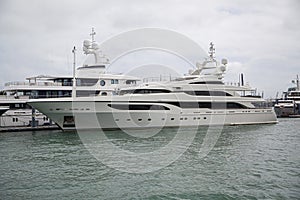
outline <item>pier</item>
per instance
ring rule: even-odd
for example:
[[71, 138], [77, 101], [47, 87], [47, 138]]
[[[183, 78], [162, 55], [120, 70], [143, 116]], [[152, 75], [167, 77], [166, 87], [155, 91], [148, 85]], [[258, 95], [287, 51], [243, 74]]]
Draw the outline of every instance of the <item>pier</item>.
[[38, 126], [34, 127], [28, 126], [24, 126], [8, 127], [2, 127], [0, 128], [0, 132], [13, 132], [30, 131], [35, 131], [52, 130], [59, 130], [60, 128], [56, 125], [52, 125], [48, 126]]

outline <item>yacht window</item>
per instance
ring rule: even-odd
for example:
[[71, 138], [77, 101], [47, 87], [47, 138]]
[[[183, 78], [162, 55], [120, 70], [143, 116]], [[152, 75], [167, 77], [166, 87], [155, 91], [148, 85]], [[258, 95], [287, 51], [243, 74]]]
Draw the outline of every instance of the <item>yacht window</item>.
[[140, 94], [153, 93], [170, 93], [170, 91], [165, 89], [137, 89], [132, 93], [136, 94]]
[[[167, 103], [181, 108], [201, 108], [218, 109], [240, 109], [247, 108], [247, 107], [241, 104], [233, 102], [212, 102], [214, 103], [208, 102], [169, 102]], [[163, 103], [162, 101], [161, 103]]]
[[126, 84], [130, 84], [128, 85], [132, 84], [136, 84], [136, 81], [134, 80], [126, 80]]
[[75, 123], [74, 116], [64, 116], [63, 127], [75, 127]]
[[120, 95], [128, 94], [132, 94], [134, 90], [121, 90], [120, 93]]
[[[72, 79], [63, 79], [62, 84], [62, 86], [72, 86]], [[62, 80], [58, 81], [61, 82], [61, 81]]]
[[105, 81], [103, 80], [101, 80], [100, 83], [101, 86], [105, 86]]
[[192, 82], [188, 84], [224, 84], [220, 81], [200, 81], [196, 82]]
[[58, 92], [56, 91], [52, 91], [51, 93], [51, 97], [55, 97], [53, 98], [57, 97]]
[[101, 95], [103, 96], [107, 96], [107, 92], [102, 92]]
[[76, 85], [79, 86], [93, 86], [97, 83], [98, 79], [89, 79], [81, 78], [77, 78], [76, 81]]
[[119, 82], [119, 80], [117, 79], [112, 79], [111, 82], [111, 84], [118, 84]]
[[170, 110], [169, 108], [164, 106], [158, 105], [153, 105], [145, 104], [147, 105], [139, 104], [128, 104], [130, 105], [126, 104], [108, 104], [108, 106], [115, 109], [124, 110]]
[[300, 96], [300, 92], [291, 92], [289, 96]]
[[63, 96], [66, 97], [71, 97], [71, 92], [67, 91], [63, 91]]
[[91, 90], [77, 90], [76, 92], [76, 96], [79, 97], [95, 96], [99, 95], [100, 91], [98, 89], [97, 91]]
[[200, 96], [232, 96], [232, 95], [226, 92], [222, 91], [185, 91], [186, 94]]
[[58, 91], [58, 97], [62, 97], [63, 95], [63, 91]]

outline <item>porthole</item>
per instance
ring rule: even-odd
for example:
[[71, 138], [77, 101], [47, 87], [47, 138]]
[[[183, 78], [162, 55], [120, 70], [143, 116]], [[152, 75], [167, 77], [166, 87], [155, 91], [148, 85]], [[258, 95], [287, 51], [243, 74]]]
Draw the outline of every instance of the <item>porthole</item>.
[[100, 83], [101, 86], [104, 86], [105, 85], [105, 81], [103, 80], [101, 80]]
[[148, 121], [151, 121], [150, 117], [149, 119], [148, 117]]
[[142, 119], [138, 119], [138, 121], [142, 121]]
[[206, 119], [206, 117], [203, 118]]
[[174, 120], [174, 118], [171, 118], [171, 120]]

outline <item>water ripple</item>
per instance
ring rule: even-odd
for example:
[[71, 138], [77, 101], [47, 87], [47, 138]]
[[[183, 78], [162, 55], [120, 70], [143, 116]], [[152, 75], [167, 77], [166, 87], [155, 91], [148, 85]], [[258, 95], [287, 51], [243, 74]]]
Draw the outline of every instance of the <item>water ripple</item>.
[[[105, 166], [91, 155], [85, 148], [76, 132], [64, 132], [58, 131], [38, 132], [0, 133], [0, 199], [177, 199], [291, 199], [297, 199], [300, 195], [300, 161], [299, 150], [300, 134], [299, 130], [300, 124], [300, 119], [282, 119], [277, 125], [249, 126], [241, 126], [225, 127], [217, 143], [207, 157], [200, 159], [198, 153], [207, 129], [199, 129], [197, 135], [187, 151], [177, 160], [168, 166], [158, 171], [144, 174], [131, 174], [118, 171]], [[162, 133], [150, 138], [136, 138], [125, 134], [120, 131], [107, 132], [108, 139], [121, 148], [135, 152], [146, 152], [153, 151], [167, 144], [176, 135], [176, 129], [164, 129]]]

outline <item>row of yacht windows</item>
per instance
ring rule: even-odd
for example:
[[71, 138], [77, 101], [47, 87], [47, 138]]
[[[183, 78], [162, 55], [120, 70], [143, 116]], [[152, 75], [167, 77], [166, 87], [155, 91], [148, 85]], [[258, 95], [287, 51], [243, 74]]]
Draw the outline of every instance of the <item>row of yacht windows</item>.
[[[194, 117], [190, 119], [197, 120], [203, 119], [205, 120], [208, 118], [206, 117], [201, 117], [203, 118], [199, 117]], [[145, 119], [139, 118], [136, 120], [141, 121], [152, 121], [152, 120], [151, 118]], [[187, 117], [180, 117], [179, 120], [181, 121], [185, 120], [189, 120], [189, 118]], [[170, 121], [174, 121], [176, 119], [173, 117], [169, 119], [172, 120]], [[129, 118], [127, 119], [126, 120], [126, 121], [130, 121], [133, 120]], [[166, 120], [166, 118], [161, 118], [162, 121]], [[117, 118], [116, 120], [115, 118], [115, 121], [119, 121], [121, 120]]]
[[130, 105], [126, 104], [108, 104], [108, 106], [115, 109], [124, 110], [170, 110], [169, 108], [161, 105], [154, 105], [146, 104], [148, 105], [138, 104], [128, 104]]
[[208, 84], [224, 84], [220, 81], [200, 81], [196, 82], [192, 82], [188, 84], [201, 84], [199, 85]]
[[201, 108], [218, 109], [246, 109], [247, 107], [241, 104], [234, 102], [198, 102], [169, 102], [169, 104], [182, 108]]
[[[142, 94], [159, 93], [171, 93], [171, 91], [166, 89], [137, 89], [133, 90], [122, 90], [120, 93], [120, 95], [129, 94]], [[224, 91], [182, 91], [185, 93], [190, 95], [203, 96], [232, 96], [231, 94]]]
[[232, 95], [226, 92], [222, 91], [185, 91], [186, 94], [200, 96], [232, 96]]
[[[76, 81], [76, 86], [95, 86], [99, 79], [85, 78], [77, 78]], [[62, 84], [62, 86], [72, 86], [73, 81], [72, 80], [71, 78], [58, 78], [60, 79], [55, 79], [54, 82]], [[109, 80], [110, 84], [119, 84], [119, 79], [110, 79], [106, 80], [100, 80], [99, 84], [102, 86], [104, 86]], [[128, 84], [137, 83], [133, 80], [128, 80], [124, 83]]]
[[[175, 106], [182, 108], [199, 108], [218, 109], [246, 109], [247, 107], [241, 104], [234, 102], [213, 102], [215, 103], [209, 102], [161, 102], [159, 103], [163, 103]], [[168, 107], [160, 105], [156, 105], [144, 104], [146, 105], [138, 104], [108, 104], [108, 106], [115, 109], [124, 110], [171, 110]]]
[[[76, 81], [76, 86], [92, 86], [96, 85], [99, 79], [93, 79], [81, 78], [77, 78]], [[118, 79], [111, 79], [103, 80], [103, 79], [99, 81], [99, 85], [102, 86], [108, 85], [106, 84], [109, 83], [113, 85], [115, 84], [119, 84], [120, 82], [120, 80]], [[136, 80], [126, 80], [125, 83], [127, 85], [129, 85], [136, 84]]]
[[[15, 97], [17, 100], [19, 97], [20, 96], [29, 96], [29, 98], [35, 98], [33, 99], [40, 98], [48, 98], [67, 97], [71, 97], [72, 93], [72, 91], [68, 90], [62, 90], [64, 91], [58, 90], [52, 90], [54, 91], [49, 90], [45, 91], [46, 90], [38, 90], [40, 91], [34, 90], [30, 91], [29, 89], [29, 91], [19, 92], [18, 93]], [[100, 90], [76, 90], [76, 95], [77, 97], [92, 96], [96, 96], [100, 94]], [[101, 95], [107, 95], [107, 93], [106, 92], [102, 92]]]

